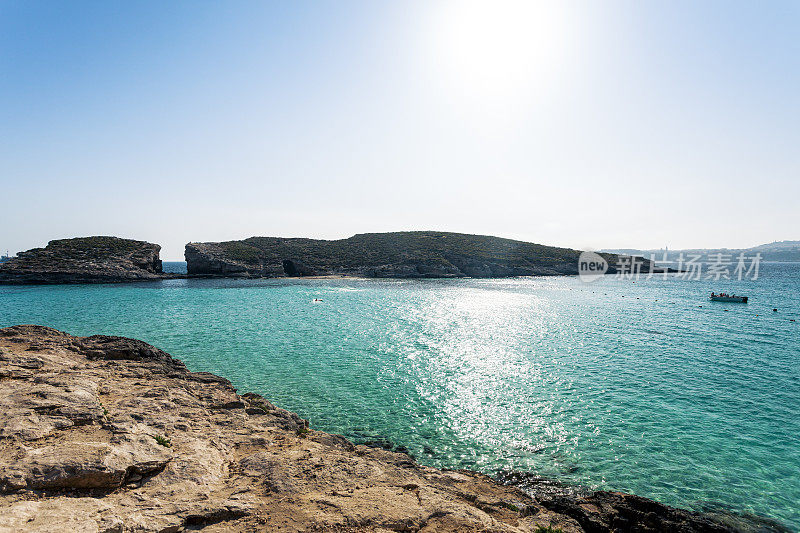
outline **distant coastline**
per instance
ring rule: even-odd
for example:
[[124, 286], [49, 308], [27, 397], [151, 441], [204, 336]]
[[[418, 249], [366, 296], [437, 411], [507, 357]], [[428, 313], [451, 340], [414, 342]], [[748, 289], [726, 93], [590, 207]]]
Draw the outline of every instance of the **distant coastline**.
[[669, 262], [676, 263], [680, 261], [686, 261], [693, 256], [700, 256], [708, 258], [719, 256], [734, 259], [741, 254], [748, 257], [759, 256], [762, 261], [777, 262], [800, 262], [800, 241], [776, 241], [771, 243], [759, 245], [754, 247], [737, 249], [721, 248], [687, 249], [679, 249], [671, 250], [666, 248], [658, 249], [603, 249], [604, 252], [642, 257], [648, 259], [652, 258], [659, 262]]
[[[114, 283], [165, 279], [222, 277], [227, 278], [328, 277], [383, 278], [492, 278], [532, 276], [577, 275], [580, 251], [489, 236], [431, 231], [360, 234], [346, 239], [330, 241], [302, 238], [254, 237], [240, 241], [205, 243], [187, 243], [186, 248], [186, 271], [179, 262], [165, 268], [159, 257], [159, 244], [107, 236], [84, 237], [51, 241], [46, 247], [29, 250], [0, 265], [0, 283], [23, 284], [76, 283]], [[614, 273], [617, 256], [605, 253], [609, 273]], [[648, 272], [654, 266], [644, 260], [641, 271]]]

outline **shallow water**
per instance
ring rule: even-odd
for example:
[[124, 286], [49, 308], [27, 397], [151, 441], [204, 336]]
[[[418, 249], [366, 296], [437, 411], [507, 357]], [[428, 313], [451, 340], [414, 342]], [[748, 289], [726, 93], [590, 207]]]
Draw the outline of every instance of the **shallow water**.
[[[241, 391], [254, 391], [310, 420], [313, 427], [364, 441], [406, 446], [419, 461], [432, 465], [495, 472], [502, 469], [529, 471], [583, 486], [628, 491], [689, 509], [724, 509], [767, 516], [800, 530], [800, 264], [764, 264], [758, 281], [716, 283], [657, 277], [636, 282], [609, 277], [589, 285], [568, 277], [485, 280], [177, 280], [129, 285], [0, 287], [0, 327], [20, 323], [44, 324], [79, 335], [102, 333], [141, 338], [184, 360], [189, 368], [227, 376]], [[706, 301], [711, 289], [749, 294], [750, 304], [725, 304]]]

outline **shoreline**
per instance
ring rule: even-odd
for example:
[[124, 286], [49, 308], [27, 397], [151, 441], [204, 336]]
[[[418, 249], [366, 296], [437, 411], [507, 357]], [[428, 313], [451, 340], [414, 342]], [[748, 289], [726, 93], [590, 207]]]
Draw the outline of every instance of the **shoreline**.
[[[672, 508], [637, 496], [599, 490], [588, 495], [531, 494], [476, 472], [443, 470], [421, 465], [405, 454], [351, 443], [342, 437], [314, 430], [299, 416], [275, 406], [255, 393], [238, 394], [228, 380], [210, 373], [188, 371], [181, 362], [142, 341], [106, 336], [76, 337], [42, 326], [16, 326], [0, 329], [0, 389], [11, 386], [0, 396], [2, 436], [9, 445], [0, 449], [0, 464], [6, 465], [0, 476], [0, 528], [11, 519], [31, 530], [28, 519], [44, 529], [77, 517], [106, 531], [122, 531], [134, 527], [152, 531], [191, 525], [221, 526], [221, 530], [238, 531], [261, 526], [283, 531], [306, 531], [318, 528], [346, 531], [445, 531], [467, 529], [482, 531], [530, 531], [551, 526], [566, 532], [601, 531], [640, 526], [642, 531], [756, 531], [789, 531], [770, 521], [747, 522], [745, 517], [709, 515]], [[515, 474], [529, 482], [536, 476]]]
[[[165, 273], [153, 278], [126, 279], [128, 278], [64, 281], [20, 281], [0, 280], [0, 286], [86, 285], [105, 285], [140, 284], [182, 279], [191, 280], [217, 280], [221, 279], [240, 280], [334, 280], [338, 279], [347, 280], [415, 280], [419, 281], [454, 280], [499, 280], [561, 277], [578, 278], [579, 274], [563, 273], [551, 273], [524, 275], [484, 277], [466, 276], [407, 276], [377, 277], [346, 274], [334, 274], [299, 276], [262, 276], [206, 274]], [[616, 276], [616, 273], [607, 273], [603, 276]], [[670, 271], [669, 274], [678, 274], [680, 271]]]

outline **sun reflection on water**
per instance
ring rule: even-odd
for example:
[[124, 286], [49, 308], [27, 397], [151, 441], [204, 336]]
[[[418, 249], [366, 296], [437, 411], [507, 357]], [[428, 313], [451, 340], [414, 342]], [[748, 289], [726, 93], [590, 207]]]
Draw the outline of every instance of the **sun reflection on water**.
[[793, 525], [800, 524], [797, 455], [800, 426], [796, 407], [800, 401], [800, 334], [789, 318], [800, 314], [800, 267], [767, 266], [760, 282], [747, 287], [753, 303], [740, 307], [698, 306], [697, 301], [715, 286], [701, 282], [656, 279], [636, 284], [607, 280], [588, 286], [573, 278], [420, 281], [338, 280], [198, 280], [106, 287], [0, 287], [4, 304], [0, 317], [6, 324], [39, 322], [83, 336], [100, 332], [141, 338], [184, 360], [189, 368], [225, 375], [242, 391], [253, 391], [310, 419], [313, 427], [384, 447], [404, 447], [423, 463], [451, 468], [473, 468], [489, 473], [504, 469], [525, 471], [575, 484], [633, 492], [676, 505], [697, 508], [712, 505], [773, 516]]
[[553, 328], [560, 322], [548, 298], [513, 291], [514, 283], [503, 283], [504, 286], [469, 287], [450, 291], [447, 298], [434, 297], [425, 302], [415, 302], [408, 308], [408, 315], [417, 338], [408, 351], [407, 363], [418, 395], [435, 406], [439, 423], [459, 439], [473, 441], [479, 448], [496, 451], [493, 456], [476, 458], [476, 466], [487, 461], [514, 460], [533, 464], [543, 454], [568, 462], [571, 451], [563, 445], [579, 437], [570, 434], [561, 419], [563, 415], [569, 416], [570, 408], [560, 398], [572, 385], [558, 373], [557, 353], [540, 342], [549, 335], [562, 335]]

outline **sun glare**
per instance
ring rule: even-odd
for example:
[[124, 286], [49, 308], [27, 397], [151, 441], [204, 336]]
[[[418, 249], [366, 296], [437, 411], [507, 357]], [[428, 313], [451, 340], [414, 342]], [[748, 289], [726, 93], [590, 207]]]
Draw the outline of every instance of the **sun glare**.
[[511, 93], [533, 89], [547, 82], [564, 49], [564, 8], [557, 3], [515, 0], [486, 1], [466, 0], [439, 3], [434, 19], [434, 51], [437, 70], [445, 75], [463, 91], [484, 98], [503, 98]]

